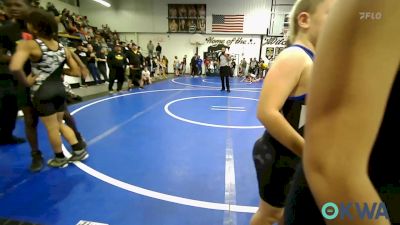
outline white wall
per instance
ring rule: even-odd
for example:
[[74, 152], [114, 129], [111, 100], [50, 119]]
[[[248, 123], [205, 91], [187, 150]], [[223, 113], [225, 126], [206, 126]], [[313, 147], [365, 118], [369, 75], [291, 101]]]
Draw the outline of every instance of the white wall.
[[113, 7], [107, 8], [91, 0], [82, 0], [80, 9], [81, 15], [87, 15], [92, 25], [99, 26], [108, 23], [112, 30], [116, 29], [119, 32], [141, 32], [156, 33], [168, 31], [168, 4], [206, 4], [207, 24], [207, 33], [211, 33], [212, 14], [245, 14], [244, 29], [243, 34], [265, 34], [268, 27], [271, 7], [271, 1], [261, 0], [179, 0], [172, 1], [170, 0], [109, 0]]
[[91, 0], [84, 0], [80, 2], [80, 11], [82, 15], [86, 15], [89, 20], [91, 25], [99, 27], [103, 24], [108, 24], [111, 29], [120, 32], [154, 32], [153, 24], [153, 17], [157, 17], [157, 15], [153, 13], [152, 0], [107, 0], [112, 6], [109, 8], [103, 6]]
[[271, 17], [272, 17], [271, 21], [269, 22], [271, 27], [270, 26], [269, 35], [274, 35], [278, 36], [283, 34], [282, 33], [284, 25], [285, 14], [289, 14], [296, 0], [274, 0], [274, 4], [272, 8], [270, 10], [272, 13]]

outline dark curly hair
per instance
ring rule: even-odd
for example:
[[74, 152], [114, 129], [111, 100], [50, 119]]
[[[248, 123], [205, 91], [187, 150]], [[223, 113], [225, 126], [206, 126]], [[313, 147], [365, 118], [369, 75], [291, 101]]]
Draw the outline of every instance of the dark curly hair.
[[58, 25], [54, 17], [51, 13], [49, 13], [44, 10], [35, 8], [36, 9], [31, 10], [27, 19], [26, 22], [32, 25], [32, 27], [39, 33], [36, 35], [41, 36], [47, 38], [55, 39], [57, 38], [58, 30]]

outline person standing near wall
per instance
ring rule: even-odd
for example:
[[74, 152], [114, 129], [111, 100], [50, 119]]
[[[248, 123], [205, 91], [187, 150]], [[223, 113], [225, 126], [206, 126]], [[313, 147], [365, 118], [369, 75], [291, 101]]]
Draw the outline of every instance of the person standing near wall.
[[[76, 51], [74, 53], [79, 56], [80, 59], [84, 64], [86, 67], [88, 64], [88, 57], [87, 50], [84, 48], [83, 43], [78, 45]], [[81, 79], [81, 86], [83, 87], [87, 87], [86, 80], [85, 82], [85, 77], [82, 76]]]
[[98, 69], [96, 65], [96, 60], [97, 60], [96, 56], [96, 52], [94, 50], [92, 45], [90, 44], [88, 44], [87, 47], [88, 50], [87, 55], [89, 56], [88, 63], [88, 67], [91, 74], [96, 85], [101, 83], [101, 80]]
[[245, 58], [243, 58], [240, 64], [240, 70], [239, 75], [244, 75], [246, 74], [247, 62]]
[[162, 61], [165, 66], [165, 73], [168, 74], [168, 62], [169, 62], [165, 55], [162, 57]]
[[116, 78], [118, 82], [117, 86], [117, 90], [118, 92], [122, 90], [122, 86], [125, 79], [125, 70], [127, 63], [126, 57], [125, 56], [122, 52], [122, 50], [121, 46], [117, 45], [116, 44], [115, 49], [115, 50], [108, 55], [107, 59], [108, 65], [110, 69], [109, 90], [110, 94], [113, 93], [113, 85]]
[[183, 59], [181, 63], [181, 73], [183, 76], [186, 72], [187, 59], [187, 55], [184, 55]]
[[167, 78], [168, 68], [168, 60], [164, 55], [161, 60], [161, 65], [163, 77], [166, 79]]
[[227, 49], [223, 47], [221, 50], [221, 52], [218, 58], [220, 67], [221, 88], [221, 91], [225, 91], [225, 87], [227, 90], [227, 92], [230, 92], [229, 77], [231, 73], [231, 70], [229, 62], [230, 62], [231, 58], [229, 54], [226, 50]]
[[173, 63], [175, 76], [179, 76], [180, 70], [180, 64], [177, 56], [175, 56], [174, 61]]
[[206, 75], [208, 75], [210, 71], [209, 65], [210, 67], [210, 61], [209, 57], [206, 57], [204, 60], [205, 71]]
[[232, 71], [230, 76], [233, 77], [235, 73], [236, 65], [236, 64], [235, 60], [232, 60], [231, 65], [231, 71]]
[[157, 56], [160, 57], [161, 56], [162, 48], [160, 45], [160, 43], [158, 43], [156, 49]]
[[144, 62], [143, 58], [141, 54], [138, 50], [138, 46], [134, 45], [132, 48], [132, 52], [131, 50], [126, 56], [128, 58], [130, 67], [130, 75], [128, 83], [128, 90], [132, 89], [132, 84], [137, 85], [141, 88], [143, 88], [142, 71]]
[[106, 50], [105, 48], [101, 48], [100, 52], [97, 55], [97, 66], [101, 74], [103, 75], [105, 83], [106, 82], [108, 82], [107, 70], [106, 61], [107, 63], [106, 54]]
[[147, 45], [147, 46], [148, 53], [151, 59], [153, 57], [154, 47], [154, 46], [151, 40], [150, 40], [148, 44]]
[[200, 75], [198, 76], [202, 75], [202, 67], [203, 61], [199, 55], [196, 60], [197, 68], [197, 75]]
[[197, 52], [192, 58], [190, 64], [191, 70], [191, 74], [193, 78], [197, 73], [196, 58], [197, 60]]

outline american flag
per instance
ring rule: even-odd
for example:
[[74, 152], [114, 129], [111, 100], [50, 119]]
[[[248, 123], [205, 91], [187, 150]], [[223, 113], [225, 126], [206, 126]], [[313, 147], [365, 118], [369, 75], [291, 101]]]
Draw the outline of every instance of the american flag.
[[244, 15], [212, 15], [212, 32], [232, 32], [243, 33], [243, 31]]

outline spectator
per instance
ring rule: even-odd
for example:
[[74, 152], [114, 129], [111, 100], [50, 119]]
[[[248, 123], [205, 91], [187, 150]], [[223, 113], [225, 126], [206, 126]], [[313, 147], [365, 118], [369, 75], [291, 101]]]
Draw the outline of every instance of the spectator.
[[53, 16], [58, 17], [60, 14], [58, 10], [57, 10], [53, 4], [54, 3], [48, 2], [47, 1], [47, 6], [46, 6], [48, 13], [49, 11], [52, 15], [53, 13]]
[[232, 71], [230, 76], [233, 77], [235, 73], [236, 65], [235, 59], [232, 59], [231, 65], [231, 69]]
[[202, 75], [202, 67], [203, 61], [200, 56], [197, 56], [196, 62], [197, 70], [197, 75]]
[[0, 8], [0, 27], [7, 19], [6, 13]]
[[154, 73], [156, 78], [159, 78], [161, 69], [161, 63], [158, 56], [157, 57], [153, 57], [155, 64]]
[[87, 47], [88, 50], [87, 55], [89, 56], [88, 63], [88, 68], [92, 76], [95, 83], [96, 84], [100, 84], [101, 82], [101, 81], [98, 70], [96, 66], [96, 53], [94, 50], [92, 45], [90, 44], [88, 44]]
[[250, 63], [249, 73], [254, 73], [254, 74], [256, 73], [257, 61], [255, 57], [253, 60], [249, 59], [251, 60]]
[[105, 82], [108, 82], [107, 70], [106, 61], [107, 63], [106, 54], [106, 49], [102, 47], [99, 53], [97, 53], [97, 66], [100, 72], [103, 76]]
[[160, 45], [160, 43], [158, 43], [156, 49], [157, 56], [161, 57], [159, 56], [161, 56], [162, 48]]
[[142, 78], [145, 85], [152, 84], [151, 76], [150, 75], [150, 71], [146, 68], [148, 67], [144, 67], [144, 70], [142, 72]]
[[247, 62], [245, 58], [243, 58], [240, 63], [239, 74], [241, 76], [245, 75], [246, 74]]
[[187, 57], [185, 54], [181, 63], [181, 73], [183, 76], [186, 72], [187, 58]]
[[175, 76], [179, 76], [180, 70], [180, 64], [177, 56], [176, 55], [173, 63]]
[[193, 78], [197, 73], [196, 58], [197, 60], [197, 52], [192, 58], [190, 64], [191, 70], [191, 74]]
[[219, 62], [216, 60], [213, 61], [214, 69], [214, 73], [219, 73]]
[[125, 56], [122, 52], [122, 50], [121, 46], [117, 45], [116, 45], [113, 52], [110, 53], [107, 58], [108, 65], [110, 69], [109, 90], [110, 94], [115, 92], [113, 90], [113, 86], [114, 84], [116, 78], [117, 80], [117, 90], [119, 93], [122, 89], [123, 83], [125, 79], [125, 69], [127, 64], [127, 60]]
[[209, 69], [210, 65], [210, 60], [207, 56], [207, 58], [205, 58], [204, 63], [206, 71], [206, 75], [208, 75], [210, 71], [210, 67]]
[[153, 77], [154, 75], [156, 64], [154, 60], [156, 58], [153, 58], [149, 56], [148, 55], [145, 59], [145, 67], [147, 67], [150, 73], [150, 76]]
[[164, 56], [163, 55], [161, 62], [162, 73], [164, 78], [166, 79], [167, 78], [168, 70], [168, 59]]
[[169, 62], [165, 55], [162, 57], [163, 64], [165, 65], [165, 74], [168, 74], [168, 68]]
[[[88, 56], [87, 51], [84, 47], [83, 44], [79, 44], [76, 49], [75, 54], [79, 56], [80, 60], [82, 61], [85, 66], [88, 66]], [[87, 87], [87, 85], [84, 77], [82, 75], [81, 80], [81, 86], [83, 87]]]
[[126, 56], [128, 58], [130, 70], [130, 74], [128, 82], [128, 90], [129, 90], [133, 87], [132, 84], [141, 87], [139, 88], [143, 88], [143, 81], [142, 76], [141, 76], [144, 63], [144, 59], [140, 52], [138, 50], [138, 46], [134, 45], [132, 48], [132, 50], [127, 53]]

